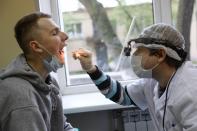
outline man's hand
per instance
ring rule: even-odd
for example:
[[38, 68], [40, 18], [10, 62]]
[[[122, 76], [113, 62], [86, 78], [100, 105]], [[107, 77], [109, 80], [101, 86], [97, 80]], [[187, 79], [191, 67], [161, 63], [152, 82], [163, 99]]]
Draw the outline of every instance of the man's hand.
[[92, 64], [92, 53], [89, 51], [81, 48], [77, 50], [72, 52], [72, 55], [74, 59], [76, 59], [80, 60], [81, 65], [83, 69], [84, 70], [89, 73], [91, 73], [95, 71], [96, 71], [96, 67]]

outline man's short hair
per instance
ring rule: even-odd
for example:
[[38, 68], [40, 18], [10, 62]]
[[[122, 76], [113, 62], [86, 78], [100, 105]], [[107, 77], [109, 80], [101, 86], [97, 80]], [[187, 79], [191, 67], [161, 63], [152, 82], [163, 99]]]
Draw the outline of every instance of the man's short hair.
[[[165, 61], [169, 66], [174, 67], [177, 69], [180, 67], [185, 60], [183, 61], [179, 61], [170, 57], [167, 55], [166, 56]], [[149, 49], [150, 53], [150, 56], [157, 54], [159, 50], [157, 49]]]
[[34, 39], [35, 31], [34, 29], [38, 28], [37, 21], [41, 18], [50, 18], [52, 17], [48, 14], [47, 14], [40, 12], [34, 12], [36, 13], [32, 13], [25, 16], [20, 19], [16, 24], [14, 29], [15, 33], [15, 37], [20, 47], [25, 54], [27, 54], [29, 50], [28, 45], [29, 42], [33, 39]]

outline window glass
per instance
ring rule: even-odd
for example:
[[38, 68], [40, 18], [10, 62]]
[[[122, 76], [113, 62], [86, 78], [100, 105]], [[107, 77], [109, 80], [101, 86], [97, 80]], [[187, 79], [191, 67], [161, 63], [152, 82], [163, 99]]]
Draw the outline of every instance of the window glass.
[[82, 37], [81, 24], [82, 23], [76, 23], [66, 24], [65, 22], [64, 29], [64, 30], [68, 35], [70, 39], [77, 38], [78, 38]]
[[133, 38], [139, 35], [143, 28], [149, 25], [153, 24], [153, 13], [152, 0], [89, 0], [59, 0], [59, 5], [61, 8], [60, 16], [61, 15], [63, 19], [64, 30], [69, 36], [68, 45], [66, 49], [67, 55], [67, 62], [66, 66], [67, 72], [66, 71], [67, 77], [67, 85], [74, 85], [91, 83], [91, 81], [87, 75], [82, 69], [80, 65], [79, 61], [73, 60], [71, 52], [79, 48], [84, 48], [89, 50], [93, 52], [93, 60], [95, 64], [109, 75], [114, 78], [118, 80], [128, 80], [125, 74], [132, 76], [132, 74], [128, 74], [128, 72], [118, 72], [122, 70], [116, 70], [118, 63], [124, 64], [124, 66], [120, 67], [128, 67], [128, 65], [125, 65], [130, 63], [130, 59], [120, 61], [120, 54], [128, 39]]
[[192, 0], [188, 2], [188, 0], [173, 0], [171, 1], [172, 15], [172, 21], [174, 26], [182, 33], [184, 37], [186, 42], [186, 46], [185, 48], [188, 53], [189, 57], [187, 58], [190, 59], [194, 61], [197, 61], [197, 24], [197, 0]]

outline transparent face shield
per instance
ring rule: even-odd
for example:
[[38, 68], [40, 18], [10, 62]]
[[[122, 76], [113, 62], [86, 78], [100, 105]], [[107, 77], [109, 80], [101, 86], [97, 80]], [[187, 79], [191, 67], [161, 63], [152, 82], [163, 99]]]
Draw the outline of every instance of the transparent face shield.
[[135, 43], [130, 42], [132, 43], [128, 43], [127, 47], [123, 47], [119, 60], [116, 66], [116, 71], [121, 73], [123, 77], [123, 80], [135, 79], [139, 78], [135, 73], [133, 70], [132, 65], [132, 64], [131, 60], [133, 55], [137, 49], [138, 48], [136, 48], [132, 45]]
[[135, 51], [135, 48], [132, 48], [132, 45], [130, 43], [128, 44], [129, 39], [130, 39], [133, 37], [131, 36], [136, 37], [134, 36], [133, 35], [135, 19], [135, 15], [132, 20], [128, 31], [126, 36], [125, 41], [124, 41], [122, 50], [115, 68], [115, 72], [117, 72], [121, 74], [122, 78], [122, 80], [126, 80], [133, 79], [137, 78], [135, 74], [132, 69], [131, 64], [131, 53], [132, 55]]
[[153, 38], [139, 38], [135, 39], [131, 39], [129, 42], [129, 43], [133, 42], [137, 43], [135, 44], [135, 48], [142, 47], [144, 47], [152, 49], [164, 49], [167, 55], [172, 58], [178, 61], [183, 61], [181, 62], [185, 61], [186, 55], [187, 57], [187, 52], [184, 51], [184, 49], [173, 45], [170, 41], [166, 40], [162, 40]]
[[172, 58], [178, 61], [184, 61], [186, 57], [187, 53], [182, 49], [172, 46], [166, 46], [164, 42], [162, 41], [155, 40], [155, 41], [148, 43], [137, 43], [134, 41], [132, 41], [128, 42], [127, 47], [124, 47], [120, 57], [119, 63], [117, 65], [116, 71], [123, 72], [125, 76], [127, 79], [138, 78], [152, 78], [152, 73], [153, 69], [157, 67], [159, 65], [157, 64], [152, 67], [148, 69], [144, 69], [142, 63], [142, 59], [144, 63], [147, 63], [148, 60], [145, 59], [144, 60], [142, 56], [138, 56], [134, 55], [134, 54], [137, 49], [137, 48], [142, 47], [153, 49], [164, 49], [167, 55]]
[[124, 47], [123, 50], [124, 53], [122, 54], [121, 55], [119, 63], [117, 66], [117, 71], [118, 71], [124, 74], [124, 78], [128, 80], [128, 79], [132, 79], [147, 78], [152, 78], [152, 69], [153, 69], [157, 66], [153, 66], [152, 68], [148, 69], [144, 69], [142, 65], [142, 56], [137, 56], [133, 54], [137, 51], [138, 46], [136, 46], [135, 42], [130, 42], [132, 43], [128, 43], [127, 47]]

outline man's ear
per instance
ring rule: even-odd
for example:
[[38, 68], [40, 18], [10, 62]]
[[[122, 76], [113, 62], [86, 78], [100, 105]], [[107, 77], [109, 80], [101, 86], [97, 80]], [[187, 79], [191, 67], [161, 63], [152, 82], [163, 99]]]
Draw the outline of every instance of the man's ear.
[[163, 49], [159, 49], [157, 53], [159, 60], [158, 58], [158, 62], [161, 62], [165, 60], [166, 56], [166, 51]]
[[30, 40], [29, 45], [34, 52], [42, 53], [43, 51], [43, 50], [40, 45], [39, 42], [35, 41], [31, 41]]

